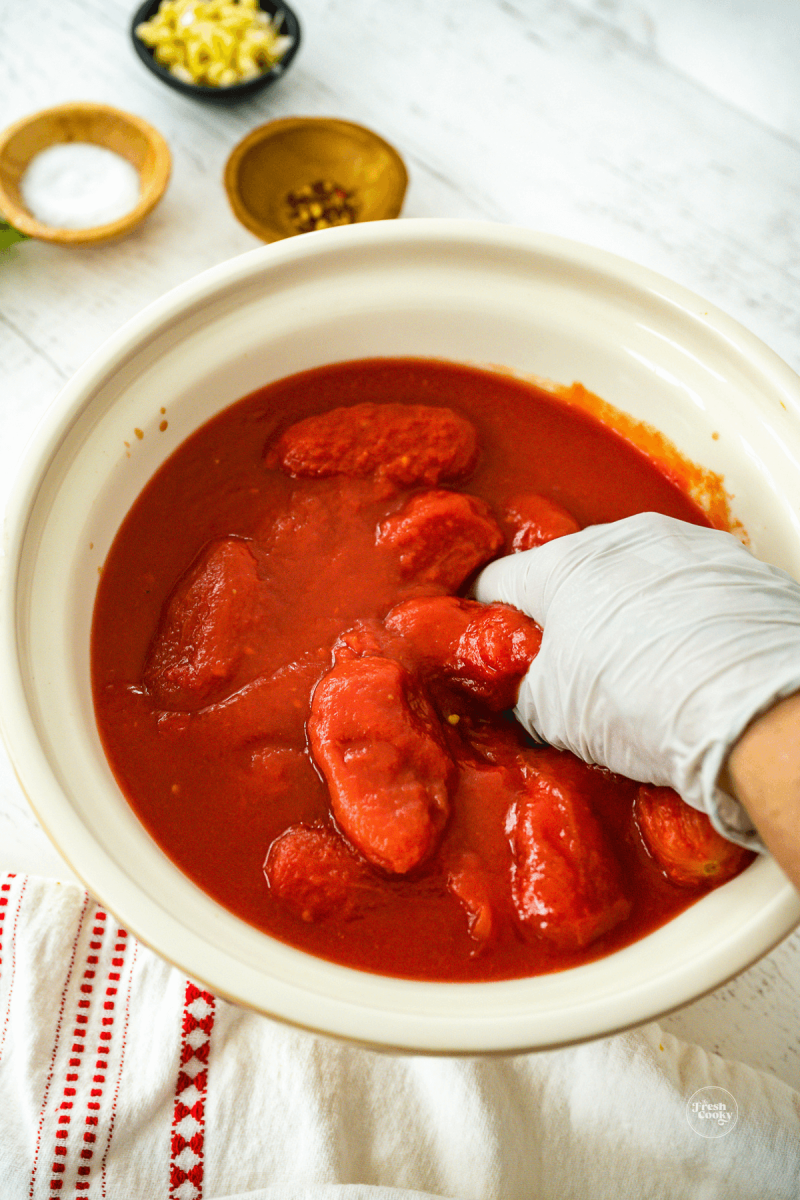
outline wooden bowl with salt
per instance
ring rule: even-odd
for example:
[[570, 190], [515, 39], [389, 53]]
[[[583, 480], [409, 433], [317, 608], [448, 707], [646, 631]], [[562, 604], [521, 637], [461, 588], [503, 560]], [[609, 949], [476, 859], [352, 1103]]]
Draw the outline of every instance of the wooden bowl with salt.
[[[107, 105], [91, 102], [71, 102], [31, 114], [8, 127], [0, 135], [0, 211], [16, 229], [34, 238], [64, 245], [95, 243], [122, 237], [135, 228], [154, 208], [165, 192], [172, 164], [168, 145], [160, 133], [141, 118]], [[60, 146], [72, 148], [56, 161], [50, 155], [49, 170], [33, 169], [46, 164], [42, 154]], [[86, 225], [81, 215], [80, 202], [85, 202]], [[93, 147], [110, 153], [98, 156]]]

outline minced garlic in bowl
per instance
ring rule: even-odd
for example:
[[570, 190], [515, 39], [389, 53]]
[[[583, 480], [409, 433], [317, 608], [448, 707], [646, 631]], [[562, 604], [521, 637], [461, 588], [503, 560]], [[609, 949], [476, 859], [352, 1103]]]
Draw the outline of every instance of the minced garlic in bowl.
[[299, 32], [293, 29], [297, 22], [286, 8], [270, 12], [261, 7], [257, 0], [162, 0], [157, 10], [142, 21], [140, 9], [133, 26], [134, 43], [141, 58], [168, 82], [180, 83], [189, 88], [227, 89], [259, 80], [286, 62], [287, 55], [296, 48]]

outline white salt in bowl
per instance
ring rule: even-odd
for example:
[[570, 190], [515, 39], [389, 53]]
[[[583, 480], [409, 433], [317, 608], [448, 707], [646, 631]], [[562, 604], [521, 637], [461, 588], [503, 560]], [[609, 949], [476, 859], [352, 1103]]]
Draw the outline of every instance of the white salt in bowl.
[[[171, 169], [170, 151], [162, 135], [142, 118], [111, 106], [92, 102], [70, 102], [25, 116], [0, 133], [0, 211], [14, 227], [31, 237], [67, 246], [111, 241], [129, 234], [149, 215], [162, 198], [167, 186]], [[123, 160], [119, 168], [130, 167], [138, 182], [127, 209], [108, 216], [99, 215], [90, 224], [72, 227], [58, 215], [59, 203], [58, 188], [51, 185], [51, 193], [42, 196], [48, 210], [47, 220], [25, 194], [25, 177], [35, 158], [54, 147], [68, 147], [77, 145], [103, 149]], [[101, 194], [86, 198], [94, 212], [102, 213], [104, 198]], [[111, 201], [123, 194], [111, 178]]]
[[[767, 857], [641, 941], [594, 963], [540, 977], [489, 983], [446, 984], [398, 980], [333, 965], [274, 940], [220, 907], [177, 869], [144, 830], [122, 795], [104, 757], [94, 720], [89, 669], [90, 622], [99, 570], [122, 519], [144, 484], [178, 444], [222, 407], [280, 377], [333, 361], [376, 356], [430, 356], [569, 383], [576, 379], [618, 408], [662, 431], [690, 459], [724, 476], [733, 514], [746, 527], [755, 553], [800, 577], [800, 379], [763, 344], [704, 300], [642, 268], [597, 250], [513, 228], [458, 221], [409, 221], [356, 225], [295, 238], [242, 255], [184, 284], [139, 314], [95, 354], [64, 389], [29, 446], [7, 518], [7, 567], [2, 602], [0, 721], [19, 778], [42, 825], [92, 893], [144, 942], [221, 996], [298, 1025], [378, 1047], [424, 1052], [508, 1052], [574, 1043], [644, 1022], [712, 990], [767, 952], [800, 921], [800, 898]], [[167, 409], [168, 429], [160, 433], [161, 405]]]

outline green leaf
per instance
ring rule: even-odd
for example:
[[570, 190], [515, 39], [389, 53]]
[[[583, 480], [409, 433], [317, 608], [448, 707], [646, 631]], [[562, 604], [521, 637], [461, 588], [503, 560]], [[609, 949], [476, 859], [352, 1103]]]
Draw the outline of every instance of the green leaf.
[[28, 236], [13, 227], [6, 221], [0, 218], [0, 250], [5, 250], [17, 242], [24, 240], [28, 240]]

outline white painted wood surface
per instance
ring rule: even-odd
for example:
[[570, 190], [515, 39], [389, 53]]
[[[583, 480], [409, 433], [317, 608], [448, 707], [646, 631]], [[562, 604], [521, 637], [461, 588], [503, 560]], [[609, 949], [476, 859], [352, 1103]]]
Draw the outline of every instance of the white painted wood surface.
[[[412, 176], [403, 217], [460, 216], [521, 224], [592, 243], [652, 267], [699, 292], [743, 322], [798, 370], [800, 359], [800, 5], [788, 0], [296, 0], [304, 37], [297, 60], [279, 86], [233, 109], [204, 106], [164, 88], [136, 59], [126, 34], [134, 5], [113, 0], [0, 0], [0, 128], [28, 112], [68, 100], [91, 99], [115, 104], [150, 120], [168, 139], [174, 158], [172, 181], [163, 203], [137, 233], [116, 245], [65, 249], [31, 241], [0, 257], [0, 502], [7, 498], [24, 442], [62, 385], [92, 351], [130, 316], [180, 281], [259, 243], [234, 220], [221, 185], [224, 163], [233, 146], [255, 125], [290, 114], [340, 116], [370, 125], [401, 150]], [[773, 1073], [800, 1089], [800, 934], [795, 934], [748, 972], [662, 1022], [673, 1033]], [[0, 866], [70, 879], [69, 869], [39, 828], [4, 754], [0, 753]]]

